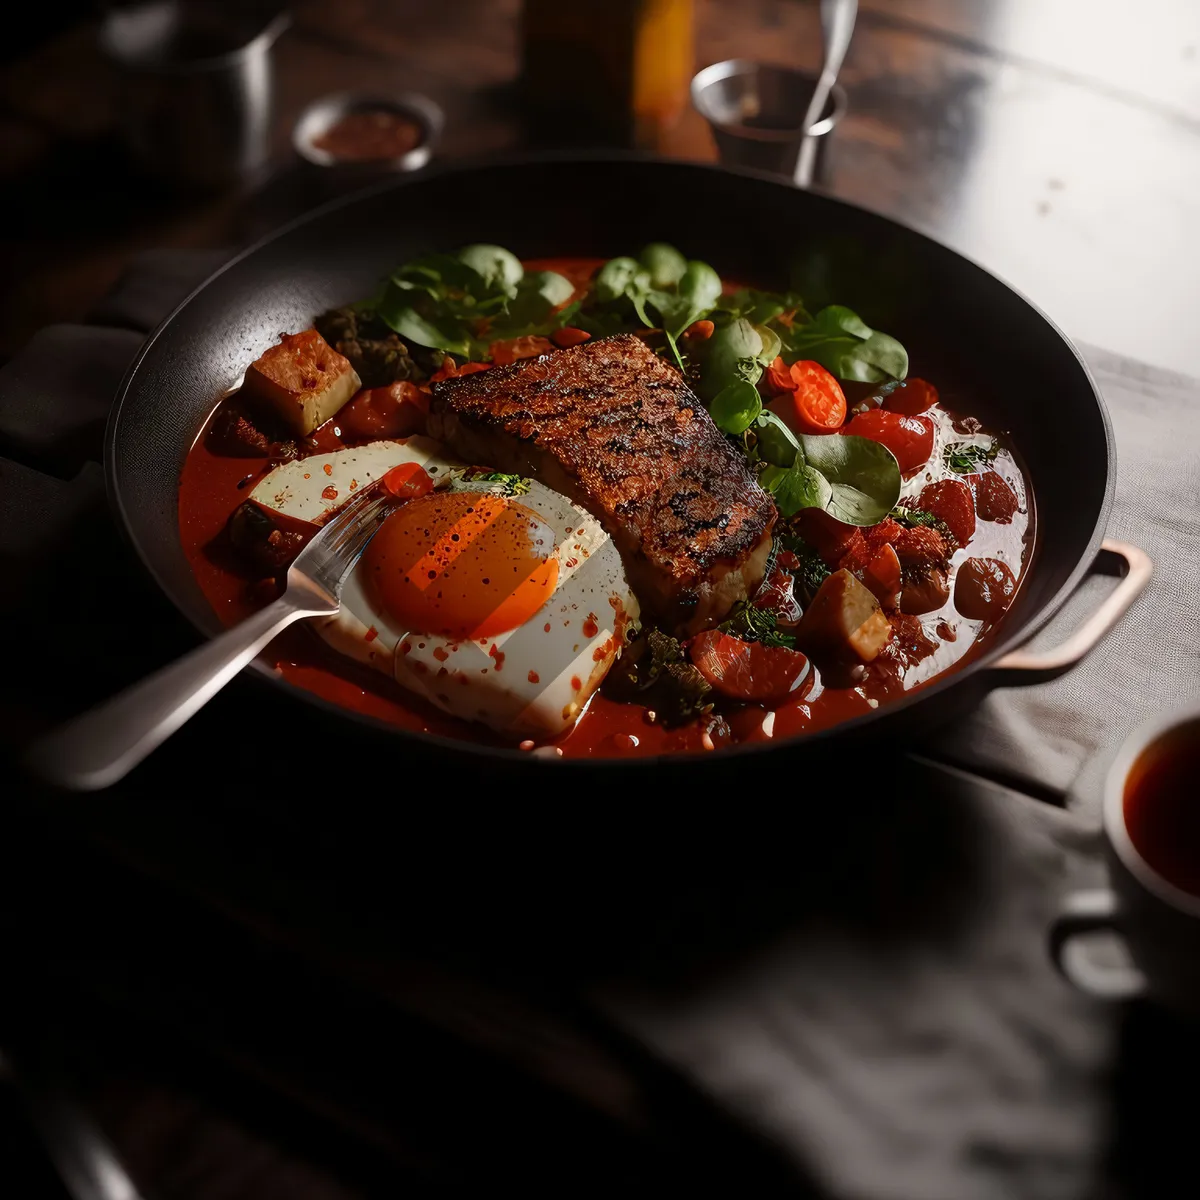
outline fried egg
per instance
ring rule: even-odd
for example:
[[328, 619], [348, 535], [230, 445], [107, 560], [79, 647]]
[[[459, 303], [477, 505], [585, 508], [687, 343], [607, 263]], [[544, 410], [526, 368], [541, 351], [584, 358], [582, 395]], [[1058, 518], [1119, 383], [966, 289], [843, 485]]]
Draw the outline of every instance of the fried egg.
[[[401, 505], [386, 520], [342, 585], [342, 610], [317, 628], [334, 649], [388, 676], [442, 710], [503, 732], [536, 737], [554, 736], [571, 728], [620, 652], [640, 612], [616, 548], [598, 521], [579, 505], [534, 480], [464, 468], [445, 457], [430, 440], [416, 437], [401, 441], [374, 443], [286, 464], [267, 475], [251, 495], [269, 497], [272, 510], [320, 523], [354, 489], [405, 462], [415, 462], [429, 473], [437, 489]], [[311, 478], [319, 472], [327, 484], [314, 492]]]

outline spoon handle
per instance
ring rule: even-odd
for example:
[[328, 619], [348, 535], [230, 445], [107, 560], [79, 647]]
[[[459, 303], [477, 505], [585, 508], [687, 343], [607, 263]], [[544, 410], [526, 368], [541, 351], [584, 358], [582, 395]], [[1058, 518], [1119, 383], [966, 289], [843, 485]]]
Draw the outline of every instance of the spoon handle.
[[824, 42], [824, 55], [821, 72], [804, 117], [802, 140], [794, 179], [795, 185], [806, 189], [811, 185], [815, 168], [817, 141], [808, 131], [820, 121], [833, 87], [840, 72], [851, 41], [856, 21], [858, 5], [857, 0], [821, 0], [821, 19]]

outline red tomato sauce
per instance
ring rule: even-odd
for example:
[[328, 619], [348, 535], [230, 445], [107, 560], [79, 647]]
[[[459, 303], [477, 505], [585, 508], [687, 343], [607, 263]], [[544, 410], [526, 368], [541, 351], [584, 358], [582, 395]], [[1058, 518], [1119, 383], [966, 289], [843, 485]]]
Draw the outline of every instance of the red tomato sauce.
[[[699, 722], [668, 729], [641, 705], [619, 702], [598, 691], [574, 727], [552, 744], [563, 757], [638, 757], [680, 752], [701, 753], [732, 744], [775, 741], [822, 729], [867, 713], [897, 697], [922, 686], [976, 657], [996, 626], [965, 620], [949, 600], [942, 608], [919, 617], [920, 629], [936, 646], [932, 653], [906, 670], [868, 672], [862, 683], [832, 687], [814, 667], [794, 694], [772, 705], [721, 704], [725, 724], [710, 730]], [[179, 530], [183, 548], [199, 586], [223, 624], [233, 625], [279, 595], [281, 577], [253, 572], [227, 543], [226, 522], [273, 463], [267, 454], [227, 454], [204, 435], [228, 397], [222, 397], [183, 463], [179, 492]], [[498, 746], [530, 748], [533, 744], [442, 713], [384, 677], [334, 652], [312, 631], [295, 627], [276, 639], [264, 654], [285, 680], [330, 702], [400, 728]], [[1016, 497], [1019, 507], [1004, 523], [979, 521], [969, 545], [954, 554], [952, 567], [972, 558], [994, 558], [1008, 564], [1019, 585], [1032, 550], [1034, 530], [1034, 501], [1019, 461], [1001, 439], [999, 453], [990, 465]], [[915, 362], [907, 388], [887, 400], [884, 409], [916, 415], [926, 402], [936, 405], [926, 413], [947, 441], [961, 438], [954, 425], [964, 414], [946, 406], [971, 399], [951, 391], [943, 395], [919, 377], [923, 365]], [[528, 260], [527, 269], [558, 271], [582, 290], [603, 260], [589, 257]], [[943, 477], [936, 459], [908, 475], [900, 504], [914, 504], [924, 485]], [[336, 416], [313, 435], [314, 452], [328, 452], [344, 444]], [[855, 404], [873, 389], [852, 383], [845, 388], [852, 420]], [[742, 285], [727, 280], [728, 290]]]

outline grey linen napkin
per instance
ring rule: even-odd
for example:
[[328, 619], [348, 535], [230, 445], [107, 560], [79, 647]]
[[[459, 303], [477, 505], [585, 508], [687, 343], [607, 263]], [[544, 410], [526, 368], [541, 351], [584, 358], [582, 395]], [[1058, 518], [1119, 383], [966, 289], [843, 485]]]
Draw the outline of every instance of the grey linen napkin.
[[[1111, 413], [1118, 455], [1116, 496], [1109, 523], [1109, 535], [1142, 547], [1155, 563], [1155, 578], [1125, 618], [1084, 663], [1056, 681], [1031, 688], [994, 691], [979, 708], [938, 738], [934, 746], [948, 759], [978, 770], [1066, 792], [1071, 789], [1071, 805], [1098, 820], [1099, 798], [1090, 769], [1084, 782], [1079, 773], [1094, 758], [1103, 759], [1124, 734], [1157, 710], [1200, 699], [1200, 382], [1085, 346], [1083, 353]], [[1034, 648], [1053, 646], [1080, 623], [1112, 581], [1092, 578], [1078, 591], [1052, 623], [1029, 644]]]
[[[834, 1196], [933, 1200], [1088, 1195], [1102, 1159], [1104, 1114], [1098, 1085], [1112, 1054], [1112, 1017], [1061, 984], [1046, 962], [1041, 943], [1066, 875], [1090, 870], [1095, 806], [1091, 788], [1075, 790], [1081, 814], [1064, 813], [918, 761], [906, 777], [904, 799], [821, 845], [797, 835], [794, 857], [776, 866], [781, 896], [793, 896], [792, 881], [817, 881], [795, 923], [711, 977], [607, 980], [592, 987], [589, 999], [609, 1022], [762, 1135]], [[1120, 461], [1111, 533], [1146, 548], [1157, 564], [1156, 581], [1115, 633], [1080, 667], [1055, 684], [999, 692], [930, 745], [930, 753], [978, 771], [1066, 792], [1090, 758], [1163, 703], [1200, 695], [1198, 595], [1200, 591], [1200, 384], [1089, 349], [1085, 353], [1113, 414]], [[64, 389], [93, 420], [100, 420], [138, 337], [219, 263], [220, 255], [168, 251], [141, 257], [95, 315], [105, 327], [58, 327], [44, 332], [0, 373], [0, 400], [16, 458], [64, 462], [56, 429], [41, 418], [47, 388]], [[856, 878], [894, 885], [894, 923], [883, 930], [853, 921], [844, 898]], [[1111, 581], [1096, 580], [1080, 592], [1034, 644], [1051, 645], [1065, 637]], [[830, 875], [830, 851], [863, 855]], [[875, 909], [889, 909], [887, 893], [875, 896]]]

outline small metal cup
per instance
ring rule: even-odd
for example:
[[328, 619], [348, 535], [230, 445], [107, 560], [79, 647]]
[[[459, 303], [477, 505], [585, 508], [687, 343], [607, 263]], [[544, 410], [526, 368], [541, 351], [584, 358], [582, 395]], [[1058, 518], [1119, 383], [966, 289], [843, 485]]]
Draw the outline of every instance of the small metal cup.
[[[322, 97], [310, 104], [298, 118], [291, 137], [295, 151], [305, 162], [322, 174], [333, 175], [351, 184], [363, 184], [388, 175], [419, 170], [429, 162], [444, 127], [444, 115], [441, 108], [428, 97], [415, 93], [385, 94], [345, 92]], [[422, 130], [420, 140], [412, 149], [395, 158], [359, 161], [344, 161], [317, 146], [315, 142], [343, 117], [351, 113], [373, 110], [391, 111], [409, 118]]]
[[[815, 75], [790, 68], [735, 58], [708, 66], [694, 76], [690, 87], [693, 106], [709, 123], [722, 165], [752, 168], [793, 179], [802, 141], [804, 115], [818, 79]], [[847, 108], [845, 91], [835, 84], [820, 121], [810, 131], [816, 142], [814, 183], [827, 182], [829, 169], [829, 144], [832, 132]]]
[[290, 15], [273, 4], [223, 5], [159, 0], [108, 11], [100, 30], [100, 48], [122, 73], [121, 117], [124, 133], [133, 157], [146, 171], [183, 185], [218, 188], [252, 179], [269, 162], [273, 99], [272, 46], [290, 22]]

